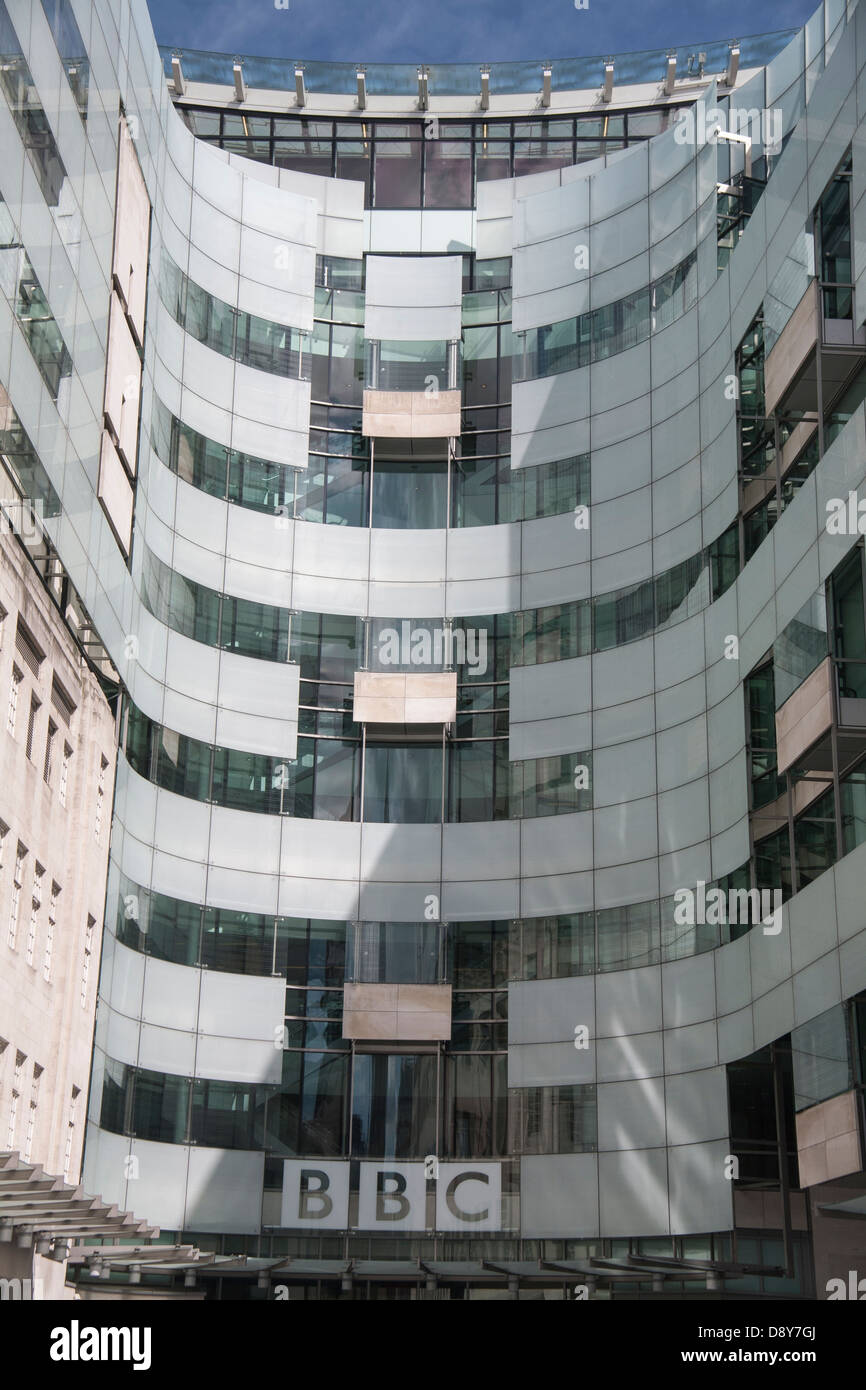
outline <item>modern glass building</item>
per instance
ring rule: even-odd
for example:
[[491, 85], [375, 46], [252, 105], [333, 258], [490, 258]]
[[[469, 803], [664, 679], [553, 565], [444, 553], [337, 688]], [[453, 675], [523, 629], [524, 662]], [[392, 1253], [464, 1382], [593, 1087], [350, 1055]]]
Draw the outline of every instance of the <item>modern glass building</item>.
[[144, 0], [0, 0], [0, 224], [4, 229], [0, 385], [30, 443], [19, 492], [58, 500], [41, 512], [40, 574], [77, 604], [56, 603], [116, 710], [117, 761], [83, 1184], [163, 1232], [145, 1259], [117, 1245], [72, 1248], [68, 1277], [81, 1292], [254, 1299], [840, 1297], [866, 1237], [866, 648], [862, 495], [866, 502], [866, 11], [826, 0], [801, 31], [608, 59], [422, 68], [255, 59], [157, 48]]

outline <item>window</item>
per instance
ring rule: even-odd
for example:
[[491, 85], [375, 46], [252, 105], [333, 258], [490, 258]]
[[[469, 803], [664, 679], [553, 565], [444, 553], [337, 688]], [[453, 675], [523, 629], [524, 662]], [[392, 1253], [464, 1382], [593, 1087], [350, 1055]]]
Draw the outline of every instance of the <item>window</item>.
[[13, 665], [7, 719], [7, 731], [11, 736], [15, 736], [17, 708], [19, 691], [22, 679], [22, 673]]
[[33, 747], [36, 719], [40, 706], [40, 702], [35, 695], [31, 695], [31, 698], [26, 741], [26, 755], [28, 759], [32, 759]]
[[41, 0], [82, 120], [86, 122], [89, 80], [89, 63], [84, 42], [77, 24], [70, 0]]
[[437, 1056], [430, 1054], [358, 1054], [354, 1058], [352, 1096], [351, 1138], [353, 1157], [420, 1158], [435, 1151], [436, 1133]]
[[19, 616], [17, 623], [16, 632], [16, 648], [23, 662], [28, 668], [33, 676], [38, 679], [40, 672], [41, 665], [45, 658], [45, 654], [28, 628]]
[[26, 961], [29, 966], [33, 965], [39, 913], [42, 899], [42, 882], [44, 875], [43, 867], [38, 862], [35, 866], [30, 919], [26, 948]]
[[95, 919], [88, 914], [85, 937], [80, 996], [80, 1000], [82, 1008], [86, 1007], [87, 1003], [88, 988], [94, 935]]
[[95, 841], [100, 842], [104, 811], [105, 793], [105, 779], [108, 761], [101, 755], [99, 778], [97, 789], [95, 824]]
[[850, 214], [852, 167], [852, 159], [849, 152], [822, 198], [816, 215], [816, 226], [819, 246], [824, 318], [845, 319], [852, 317], [852, 247]]
[[22, 1083], [22, 1074], [27, 1055], [17, 1051], [13, 1076], [13, 1087], [11, 1095], [8, 1122], [6, 1146], [7, 1150], [13, 1150], [16, 1132], [18, 1107]]
[[65, 1180], [69, 1180], [72, 1152], [75, 1134], [77, 1104], [81, 1089], [73, 1085], [71, 1093], [67, 1125], [67, 1132], [64, 1159], [64, 1166], [63, 1175]]
[[851, 1056], [845, 1005], [837, 1005], [808, 1022], [792, 1030], [791, 1043], [794, 1083], [794, 1107], [797, 1112], [849, 1090], [853, 1083]]
[[0, 0], [0, 51], [4, 55], [0, 78], [0, 85], [10, 106], [12, 116], [37, 178], [44, 199], [50, 207], [56, 208], [60, 200], [62, 188], [66, 178], [66, 172], [44, 110], [39, 101], [36, 87], [14, 30], [5, 4]]
[[34, 1064], [31, 1088], [31, 1095], [24, 1146], [22, 1155], [25, 1162], [30, 1162], [39, 1101], [40, 1079], [44, 1069], [39, 1064]]
[[50, 786], [53, 767], [53, 756], [54, 744], [57, 732], [57, 727], [49, 716], [46, 740], [43, 770], [43, 778], [46, 784]]
[[45, 981], [50, 981], [53, 951], [53, 943], [57, 912], [57, 904], [60, 891], [60, 887], [56, 882], [52, 882], [51, 893], [48, 910], [48, 920], [43, 963], [43, 977]]
[[73, 750], [68, 744], [64, 742], [64, 747], [59, 786], [59, 800], [62, 807], [66, 808], [69, 768]]
[[17, 849], [11, 901], [8, 934], [8, 944], [11, 950], [16, 948], [18, 920], [20, 907], [20, 899], [23, 876], [23, 865], [28, 850], [19, 843]]
[[444, 928], [440, 922], [427, 921], [423, 922], [356, 922], [349, 939], [351, 948], [347, 968], [347, 979], [357, 982], [397, 984], [438, 984], [444, 979]]
[[51, 702], [59, 716], [66, 725], [70, 725], [76, 708], [75, 704], [55, 674], [52, 679]]
[[531, 1087], [511, 1092], [512, 1147], [521, 1154], [568, 1153], [592, 1152], [596, 1146], [596, 1089], [594, 1085], [566, 1085], [558, 1086]]
[[4, 856], [6, 841], [6, 837], [8, 833], [8, 827], [2, 822], [0, 822], [0, 873], [2, 873], [4, 861]]

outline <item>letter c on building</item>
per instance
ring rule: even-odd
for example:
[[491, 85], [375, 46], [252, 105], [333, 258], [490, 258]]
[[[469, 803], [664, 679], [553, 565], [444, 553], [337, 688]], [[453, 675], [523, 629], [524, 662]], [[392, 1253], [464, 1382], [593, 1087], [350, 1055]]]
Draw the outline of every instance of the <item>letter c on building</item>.
[[458, 1219], [465, 1222], [478, 1222], [486, 1219], [489, 1214], [489, 1208], [484, 1208], [481, 1212], [471, 1213], [466, 1212], [458, 1206], [455, 1197], [456, 1190], [464, 1181], [474, 1180], [489, 1185], [489, 1177], [485, 1173], [473, 1171], [465, 1171], [454, 1177], [448, 1185], [445, 1196], [447, 1206], [450, 1212]]

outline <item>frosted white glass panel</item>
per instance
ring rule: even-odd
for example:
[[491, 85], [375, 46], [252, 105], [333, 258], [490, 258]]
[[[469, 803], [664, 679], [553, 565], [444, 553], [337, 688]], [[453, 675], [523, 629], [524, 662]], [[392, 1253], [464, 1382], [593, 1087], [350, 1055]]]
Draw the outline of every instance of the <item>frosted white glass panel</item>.
[[127, 122], [121, 119], [119, 134], [117, 192], [113, 270], [139, 341], [143, 341], [147, 275], [147, 266], [150, 220], [150, 203], [135, 153]]
[[105, 396], [105, 411], [128, 469], [134, 474], [136, 465], [141, 368], [141, 364], [133, 337], [128, 325], [118, 295], [113, 291], [110, 307]]
[[368, 256], [366, 266], [365, 337], [378, 340], [417, 341], [437, 339], [454, 340], [461, 336], [462, 257], [452, 256], [421, 257]]

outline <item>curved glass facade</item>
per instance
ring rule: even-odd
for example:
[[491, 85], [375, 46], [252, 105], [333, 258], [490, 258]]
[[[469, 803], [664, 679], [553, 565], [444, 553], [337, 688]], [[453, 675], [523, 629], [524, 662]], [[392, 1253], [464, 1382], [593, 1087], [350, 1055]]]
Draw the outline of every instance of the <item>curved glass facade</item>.
[[[866, 569], [856, 496], [865, 489], [866, 289], [863, 140], [856, 114], [866, 51], [861, 7], [827, 0], [797, 33], [727, 43], [616, 58], [603, 100], [599, 60], [558, 60], [547, 83], [534, 63], [416, 70], [159, 52], [142, 5], [92, 9], [44, 0], [27, 29], [0, 1], [0, 32], [11, 69], [0, 81], [0, 216], [6, 271], [0, 303], [0, 462], [40, 516], [25, 544], [35, 572], [113, 700], [119, 756], [111, 817], [104, 765], [84, 768], [100, 795], [96, 841], [111, 828], [104, 923], [93, 922], [84, 976], [104, 925], [83, 1183], [188, 1247], [288, 1261], [232, 1274], [256, 1298], [281, 1276], [307, 1297], [441, 1287], [475, 1293], [565, 1291], [576, 1262], [602, 1256], [589, 1296], [737, 1292], [814, 1296], [835, 1247], [823, 1209], [843, 1190], [865, 1194], [862, 879], [866, 849]], [[21, 1043], [0, 1018], [0, 1125]], [[30, 646], [5, 644], [11, 725]], [[48, 44], [64, 100], [48, 99], [36, 43]], [[178, 1273], [161, 1262], [158, 1277], [182, 1295]], [[65, 736], [52, 703], [54, 762]], [[622, 1268], [634, 1254], [672, 1262]]]
[[524, 381], [556, 375], [602, 361], [636, 346], [674, 322], [694, 305], [697, 293], [697, 255], [693, 252], [677, 266], [646, 288], [579, 316], [539, 327], [516, 335], [514, 381]]
[[309, 380], [311, 369], [311, 349], [309, 335], [297, 328], [239, 310], [196, 284], [176, 264], [164, 247], [160, 261], [159, 292], [162, 302], [175, 321], [191, 337], [217, 353], [249, 367], [278, 376]]
[[[719, 598], [737, 577], [737, 527], [731, 527], [714, 544], [693, 558], [650, 580], [589, 598], [491, 617], [501, 679], [507, 679], [507, 668], [573, 658], [629, 643], [693, 617]], [[295, 660], [289, 634], [299, 615], [265, 604], [220, 593], [180, 575], [151, 553], [144, 560], [143, 600], [151, 613], [171, 628], [207, 645], [229, 649], [269, 661]], [[301, 620], [320, 618], [334, 630], [343, 629], [347, 663], [354, 645], [356, 622], [344, 615], [300, 614]], [[347, 674], [356, 668], [347, 664], [343, 668]], [[486, 620], [473, 618], [474, 626]]]

